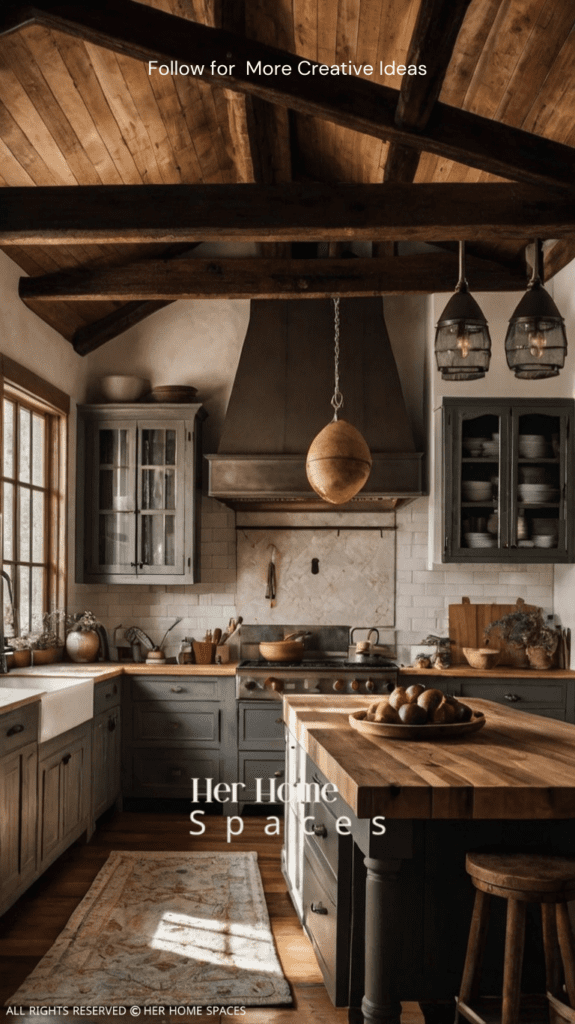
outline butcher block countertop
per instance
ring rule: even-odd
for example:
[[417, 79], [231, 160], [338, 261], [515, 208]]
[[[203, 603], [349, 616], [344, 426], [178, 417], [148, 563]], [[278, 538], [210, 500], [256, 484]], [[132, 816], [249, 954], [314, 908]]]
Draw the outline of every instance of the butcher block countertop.
[[575, 680], [575, 671], [570, 669], [561, 669], [537, 670], [530, 668], [520, 668], [509, 666], [503, 666], [492, 669], [475, 669], [465, 663], [454, 665], [447, 669], [420, 669], [413, 667], [400, 667], [400, 675], [410, 675], [425, 676], [430, 682], [435, 677], [439, 677], [510, 679], [514, 678], [535, 679], [562, 679]]
[[101, 662], [85, 664], [77, 664], [68, 662], [17, 669], [12, 669], [8, 675], [38, 677], [63, 676], [85, 676], [100, 681], [122, 675], [187, 676], [236, 676], [237, 662], [222, 665], [209, 664], [205, 665], [191, 664], [180, 665], [176, 664], [166, 664], [157, 666], [143, 663], [107, 663]]
[[575, 726], [508, 708], [487, 700], [470, 699], [465, 702], [486, 715], [486, 727], [473, 734], [444, 741], [403, 741], [364, 737], [349, 726], [348, 713], [373, 703], [373, 698], [347, 696], [330, 703], [325, 696], [284, 696], [284, 717], [289, 727], [322, 773], [336, 786], [342, 798], [358, 818], [370, 818], [376, 815], [406, 819], [575, 819]]

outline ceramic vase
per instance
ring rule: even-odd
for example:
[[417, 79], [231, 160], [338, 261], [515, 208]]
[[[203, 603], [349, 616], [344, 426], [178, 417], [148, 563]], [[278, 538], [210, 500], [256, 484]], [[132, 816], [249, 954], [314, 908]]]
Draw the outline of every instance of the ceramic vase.
[[546, 650], [540, 647], [527, 647], [526, 651], [530, 667], [534, 669], [543, 670], [547, 670], [552, 667], [553, 655]]
[[70, 660], [76, 663], [88, 663], [96, 660], [100, 643], [99, 634], [91, 630], [89, 631], [74, 631], [69, 633], [66, 639], [66, 649]]

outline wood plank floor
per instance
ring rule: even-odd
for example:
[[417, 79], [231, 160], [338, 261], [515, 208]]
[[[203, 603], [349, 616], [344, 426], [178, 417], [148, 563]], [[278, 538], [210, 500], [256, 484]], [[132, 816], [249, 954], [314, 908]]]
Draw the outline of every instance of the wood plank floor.
[[[224, 851], [256, 850], [274, 937], [284, 973], [291, 986], [294, 999], [294, 1007], [247, 1009], [245, 1015], [232, 1018], [247, 1024], [342, 1024], [347, 1021], [347, 1009], [334, 1009], [324, 988], [321, 974], [310, 943], [302, 930], [289, 897], [280, 867], [281, 837], [267, 837], [264, 832], [265, 820], [260, 817], [244, 817], [244, 833], [234, 838], [231, 844], [226, 843], [226, 820], [220, 816], [205, 817], [206, 833], [200, 837], [189, 835], [190, 821], [183, 811], [152, 813], [124, 811], [120, 813], [110, 812], [101, 819], [97, 830], [89, 843], [78, 842], [60, 858], [0, 920], [0, 1006], [15, 991], [49, 948], [92, 883], [111, 850]], [[423, 1019], [416, 1004], [405, 1004], [402, 1024], [422, 1024]], [[45, 1018], [16, 1017], [1, 1009], [0, 1021], [12, 1024]], [[223, 1024], [231, 1018], [209, 1016], [213, 1024]]]

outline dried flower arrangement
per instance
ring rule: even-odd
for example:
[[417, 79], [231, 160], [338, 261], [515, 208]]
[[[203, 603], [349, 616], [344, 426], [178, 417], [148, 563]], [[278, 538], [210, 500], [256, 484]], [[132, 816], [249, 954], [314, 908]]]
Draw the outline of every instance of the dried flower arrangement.
[[509, 644], [517, 648], [538, 648], [546, 651], [549, 655], [553, 655], [557, 647], [558, 641], [558, 634], [556, 630], [546, 625], [543, 616], [542, 608], [529, 612], [521, 611], [513, 612], [490, 624], [484, 629], [484, 636], [488, 644], [490, 635], [494, 630], [498, 629], [500, 637]]

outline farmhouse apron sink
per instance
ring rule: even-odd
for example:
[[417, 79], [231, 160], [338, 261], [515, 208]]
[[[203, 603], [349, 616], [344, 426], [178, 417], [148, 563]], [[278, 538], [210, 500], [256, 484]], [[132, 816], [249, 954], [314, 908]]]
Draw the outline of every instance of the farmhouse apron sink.
[[39, 742], [42, 743], [75, 727], [93, 718], [93, 698], [94, 678], [46, 677], [34, 675], [33, 679], [29, 677], [11, 678], [0, 684], [0, 688], [20, 689], [24, 690], [32, 688], [47, 691], [40, 697], [40, 725]]

